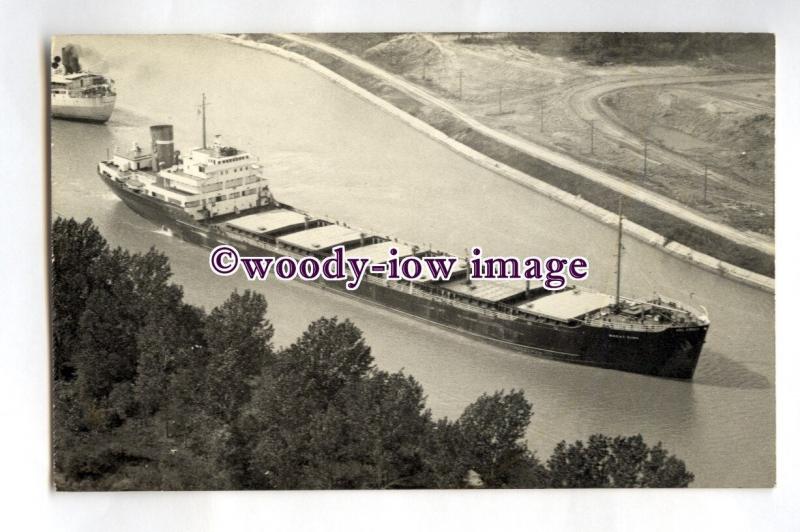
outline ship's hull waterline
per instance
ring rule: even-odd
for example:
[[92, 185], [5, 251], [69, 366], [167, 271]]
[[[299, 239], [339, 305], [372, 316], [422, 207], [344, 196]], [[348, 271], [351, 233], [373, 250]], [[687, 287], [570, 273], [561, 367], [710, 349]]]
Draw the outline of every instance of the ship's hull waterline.
[[51, 114], [53, 118], [99, 123], [104, 123], [109, 120], [115, 106], [116, 96], [79, 97], [75, 98], [61, 95], [53, 95], [51, 98]]
[[[692, 379], [709, 326], [674, 327], [653, 331], [630, 331], [579, 324], [544, 323], [505, 315], [472, 305], [460, 304], [426, 294], [407, 285], [402, 288], [388, 286], [385, 281], [372, 279], [368, 276], [357, 291], [347, 291], [341, 282], [315, 281], [318, 285], [357, 299], [397, 311], [414, 318], [422, 320], [496, 344], [548, 359], [669, 378]], [[129, 208], [141, 216], [172, 231], [174, 235], [190, 243], [209, 248], [225, 243], [236, 247], [242, 255], [259, 256], [299, 256], [292, 252], [224, 229], [219, 226], [198, 223], [180, 209], [161, 201], [133, 191], [98, 168], [101, 178]]]

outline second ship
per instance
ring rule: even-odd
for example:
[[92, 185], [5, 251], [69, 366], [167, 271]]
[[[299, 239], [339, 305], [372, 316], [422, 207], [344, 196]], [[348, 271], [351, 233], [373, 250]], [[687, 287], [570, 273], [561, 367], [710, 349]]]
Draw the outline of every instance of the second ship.
[[[327, 287], [435, 324], [542, 357], [575, 363], [670, 378], [692, 379], [710, 324], [704, 313], [665, 298], [628, 299], [618, 293], [614, 296], [572, 286], [554, 292], [519, 281], [469, 280], [466, 264], [461, 262], [449, 281], [392, 281], [369, 272], [356, 292], [346, 291], [343, 282], [315, 281]], [[399, 249], [398, 257], [446, 255], [365, 231], [282, 204], [273, 197], [257, 159], [247, 152], [223, 144], [219, 138], [210, 146], [206, 146], [204, 126], [203, 145], [183, 155], [175, 150], [172, 125], [151, 126], [151, 148], [148, 152], [136, 144], [127, 152], [116, 152], [110, 159], [99, 162], [97, 168], [104, 182], [134, 211], [189, 242], [210, 248], [223, 244], [235, 246], [242, 255], [258, 256], [327, 257], [333, 247], [344, 246], [346, 252], [379, 263], [389, 260], [389, 248]], [[621, 241], [622, 216], [618, 233]]]
[[82, 70], [78, 56], [73, 46], [65, 46], [62, 50], [61, 56], [55, 56], [51, 65], [50, 94], [51, 115], [55, 118], [100, 123], [104, 123], [109, 120], [114, 109], [116, 101], [116, 94], [113, 80], [105, 76]]

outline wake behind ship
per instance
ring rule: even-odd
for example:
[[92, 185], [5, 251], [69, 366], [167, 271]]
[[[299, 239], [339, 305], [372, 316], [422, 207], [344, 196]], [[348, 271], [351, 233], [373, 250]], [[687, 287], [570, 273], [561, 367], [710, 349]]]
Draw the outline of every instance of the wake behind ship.
[[[664, 298], [638, 300], [612, 296], [573, 286], [554, 292], [521, 281], [469, 280], [466, 262], [461, 261], [448, 282], [425, 279], [414, 282], [388, 280], [384, 276], [368, 273], [356, 292], [346, 291], [344, 282], [316, 281], [339, 292], [454, 330], [546, 358], [575, 363], [670, 378], [692, 379], [710, 323], [705, 315]], [[128, 152], [116, 152], [111, 159], [99, 162], [97, 169], [104, 182], [135, 212], [190, 242], [210, 248], [223, 244], [235, 246], [243, 256], [326, 257], [335, 246], [343, 246], [346, 253], [371, 259], [374, 264], [389, 260], [388, 248], [398, 248], [398, 257], [446, 255], [368, 232], [282, 204], [272, 196], [257, 160], [251, 154], [223, 144], [219, 138], [209, 147], [197, 148], [184, 155], [174, 149], [172, 125], [151, 126], [151, 151], [147, 152], [136, 143]]]

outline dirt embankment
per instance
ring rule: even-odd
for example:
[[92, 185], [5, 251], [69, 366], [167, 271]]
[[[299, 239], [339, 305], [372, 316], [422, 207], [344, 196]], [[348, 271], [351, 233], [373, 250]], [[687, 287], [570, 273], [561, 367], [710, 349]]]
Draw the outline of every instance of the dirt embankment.
[[654, 169], [653, 179], [661, 181], [665, 188], [680, 188], [688, 205], [717, 217], [732, 226], [772, 236], [774, 228], [774, 81], [752, 81], [747, 83], [707, 85], [702, 84], [670, 87], [643, 87], [627, 89], [607, 94], [599, 100], [603, 109], [630, 131], [658, 145], [708, 168], [710, 172], [728, 177], [729, 182], [711, 182], [707, 190], [700, 179], [686, 179], [668, 167]]
[[[245, 36], [250, 39], [271, 44], [297, 52], [317, 62], [466, 145], [513, 168], [526, 173], [611, 211], [616, 209], [619, 194], [599, 184], [590, 182], [580, 176], [542, 161], [477, 132], [458, 118], [434, 106], [421, 102], [346, 61], [312, 47], [286, 41], [279, 36], [258, 34]], [[771, 277], [774, 271], [773, 259], [768, 255], [734, 243], [713, 233], [706, 231], [635, 200], [628, 200], [626, 204], [626, 215], [633, 221], [666, 237], [668, 241], [675, 241], [734, 265]], [[383, 41], [367, 48], [360, 42], [362, 56], [372, 56], [374, 61], [395, 72], [405, 70], [407, 75], [413, 78], [418, 74], [420, 83], [436, 88], [436, 67], [456, 61], [446, 48], [422, 35], [392, 37], [395, 43], [401, 42], [408, 53], [404, 55], [389, 50]], [[489, 104], [477, 97], [469, 100], [475, 105], [483, 107], [483, 115], [492, 114], [488, 107], [498, 106], [496, 116], [503, 116], [502, 102]], [[547, 67], [547, 61], [538, 64], [545, 76], [559, 76], [558, 71]], [[467, 81], [462, 77], [460, 90], [466, 92]], [[559, 92], [548, 82], [538, 80], [544, 85], [549, 85], [553, 93]], [[518, 60], [528, 66], [528, 56]]]
[[[718, 222], [771, 237], [774, 231], [774, 174], [773, 161], [774, 81], [700, 83], [675, 87], [668, 84], [689, 76], [729, 75], [733, 73], [771, 75], [769, 64], [763, 66], [770, 49], [757, 54], [750, 43], [724, 54], [700, 54], [704, 50], [716, 51], [713, 43], [698, 43], [684, 35], [675, 36], [682, 62], [658, 60], [621, 64], [596, 63], [596, 54], [585, 48], [587, 38], [576, 44], [572, 35], [523, 36], [502, 34], [381, 34], [349, 36], [336, 33], [312, 36], [350, 52], [423, 87], [495, 129], [506, 131], [556, 150], [685, 205]], [[663, 80], [665, 84], [621, 90], [604, 95], [602, 87], [635, 80]], [[736, 42], [737, 36], [721, 36], [719, 42]], [[606, 114], [587, 111], [594, 104]], [[595, 63], [576, 60], [584, 56]], [[620, 128], [607, 127], [614, 121]]]

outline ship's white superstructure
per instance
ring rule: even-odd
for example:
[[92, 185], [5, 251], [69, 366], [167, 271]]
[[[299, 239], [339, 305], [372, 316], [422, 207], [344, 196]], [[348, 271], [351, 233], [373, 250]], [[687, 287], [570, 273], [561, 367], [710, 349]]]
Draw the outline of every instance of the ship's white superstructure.
[[128, 186], [138, 189], [141, 193], [167, 202], [180, 208], [197, 220], [201, 220], [238, 212], [259, 206], [268, 194], [267, 181], [262, 175], [262, 170], [256, 158], [246, 152], [223, 145], [218, 135], [210, 148], [195, 148], [183, 157], [179, 151], [174, 150], [171, 125], [151, 126], [152, 150], [149, 154], [136, 144], [127, 152], [116, 151], [111, 160], [106, 162], [120, 178], [125, 179]]

